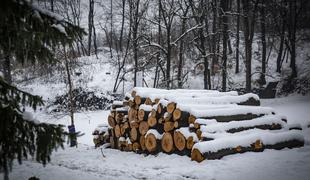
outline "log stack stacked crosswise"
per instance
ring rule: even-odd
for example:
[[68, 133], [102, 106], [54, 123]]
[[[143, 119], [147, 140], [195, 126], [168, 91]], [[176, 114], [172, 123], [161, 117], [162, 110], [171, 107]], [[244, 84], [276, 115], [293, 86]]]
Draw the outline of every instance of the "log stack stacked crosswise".
[[299, 147], [304, 145], [304, 138], [299, 131], [287, 125], [285, 117], [276, 115], [273, 109], [265, 107], [261, 107], [259, 97], [252, 93], [240, 95], [235, 91], [225, 92], [221, 92], [213, 90], [188, 90], [182, 89], [168, 90], [149, 88], [134, 88], [131, 93], [126, 95], [124, 101], [114, 101], [112, 109], [108, 118], [109, 128], [107, 132], [109, 137], [105, 139], [104, 143], [109, 142], [112, 148], [124, 151], [133, 151], [138, 153], [155, 154], [161, 152], [170, 154], [172, 153], [189, 156], [194, 160], [200, 162], [205, 159], [218, 159], [226, 155], [251, 151], [262, 151], [267, 148], [272, 149], [277, 149]]

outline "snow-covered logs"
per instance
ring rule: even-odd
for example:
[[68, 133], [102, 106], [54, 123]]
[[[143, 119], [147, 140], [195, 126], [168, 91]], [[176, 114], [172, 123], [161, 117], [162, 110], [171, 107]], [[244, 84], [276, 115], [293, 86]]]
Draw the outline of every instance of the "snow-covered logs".
[[303, 146], [304, 142], [303, 137], [299, 131], [286, 124], [286, 118], [275, 114], [273, 109], [265, 107], [260, 107], [260, 101], [257, 95], [251, 93], [242, 95], [238, 95], [237, 91], [221, 92], [213, 90], [188, 90], [182, 89], [170, 90], [166, 90], [150, 88], [134, 88], [130, 94], [128, 93], [123, 101], [114, 101], [111, 112], [108, 118], [109, 127], [106, 131], [104, 139], [111, 144], [111, 148], [119, 149], [123, 151], [133, 151], [138, 153], [155, 154], [161, 152], [170, 154], [172, 153], [189, 156], [194, 160], [199, 162], [205, 159], [218, 159], [226, 155], [251, 151], [259, 152], [265, 149], [281, 149], [287, 147], [291, 148]]

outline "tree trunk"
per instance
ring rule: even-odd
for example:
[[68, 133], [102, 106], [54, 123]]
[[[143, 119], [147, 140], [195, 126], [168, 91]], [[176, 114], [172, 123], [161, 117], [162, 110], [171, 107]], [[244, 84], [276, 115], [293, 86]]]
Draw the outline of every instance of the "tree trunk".
[[217, 1], [215, 0], [213, 0], [212, 3], [213, 20], [212, 25], [212, 55], [213, 53], [212, 59], [211, 66], [212, 64], [211, 73], [213, 75], [215, 75], [215, 66], [218, 65], [218, 58], [216, 54], [217, 50], [217, 36], [219, 35], [216, 35], [217, 25]]
[[[153, 88], [156, 88], [157, 87], [157, 83], [159, 76], [159, 68], [160, 58], [161, 54], [160, 51], [159, 51], [156, 58], [156, 67], [154, 81]], [[158, 42], [157, 42], [160, 46], [161, 44], [161, 11], [159, 7], [158, 14]], [[158, 2], [160, 5], [160, 0]]]
[[[177, 78], [178, 84], [178, 88], [182, 88], [182, 77], [183, 61], [183, 55], [184, 51], [183, 53], [184, 50], [183, 45], [184, 47], [184, 43], [183, 38], [180, 42], [179, 51], [179, 55], [178, 70]], [[182, 26], [181, 33], [182, 35], [185, 31], [186, 20], [183, 19], [182, 22]]]
[[283, 18], [282, 23], [282, 25], [280, 37], [280, 43], [279, 52], [277, 58], [277, 67], [276, 72], [281, 73], [282, 60], [283, 50], [284, 44], [285, 28], [285, 21]]
[[8, 55], [5, 55], [3, 62], [4, 60], [4, 62], [2, 66], [4, 67], [2, 67], [3, 69], [3, 73], [5, 81], [9, 84], [13, 83], [12, 82], [11, 67], [11, 61], [10, 54], [9, 56], [7, 52], [6, 54]]
[[137, 84], [137, 73], [139, 69], [138, 68], [138, 35], [139, 17], [139, 8], [140, 0], [138, 0], [130, 3], [134, 3], [132, 5], [133, 9], [132, 10], [133, 12], [134, 10], [132, 19], [133, 23], [132, 31], [133, 35], [133, 44], [134, 62], [134, 88]]
[[171, 39], [171, 29], [170, 25], [167, 29], [167, 54], [166, 58], [167, 56], [166, 71], [166, 88], [169, 89], [170, 89], [170, 77], [171, 79], [170, 75], [171, 61], [171, 52], [172, 48], [170, 40], [171, 41], [170, 37]]
[[228, 18], [226, 14], [226, 12], [228, 9], [228, 0], [221, 0], [221, 4], [222, 12], [221, 10], [222, 19], [223, 37], [223, 48], [222, 65], [222, 91], [224, 92], [226, 91], [226, 87], [227, 71], [227, 50], [228, 32]]
[[266, 48], [267, 50], [266, 43], [266, 33], [265, 16], [265, 4], [263, 0], [262, 2], [261, 13], [261, 34], [262, 50], [262, 70], [260, 78], [260, 85], [265, 85], [266, 83], [265, 75], [266, 73]]
[[240, 18], [240, 0], [237, 0], [237, 14], [238, 12], [237, 19], [237, 28], [236, 32], [237, 30], [236, 35], [236, 67], [235, 72], [236, 74], [239, 73], [239, 42], [240, 38], [239, 38]]
[[297, 6], [296, 4], [296, 0], [289, 2], [289, 10], [290, 15], [289, 22], [290, 25], [289, 30], [289, 39], [291, 47], [291, 53], [290, 60], [291, 58], [290, 66], [292, 70], [291, 78], [293, 78], [297, 77], [296, 60], [296, 46], [295, 48], [296, 40], [296, 10]]
[[54, 0], [50, 0], [51, 11], [54, 12]]
[[68, 83], [69, 89], [69, 102], [70, 106], [68, 107], [71, 109], [69, 109], [71, 121], [71, 125], [74, 125], [74, 102], [72, 83], [70, 71], [69, 65], [69, 61], [68, 57], [65, 46], [64, 48], [65, 60], [65, 65], [67, 76]]
[[94, 24], [94, 22], [92, 22], [92, 27], [93, 25], [92, 29], [93, 27], [93, 41], [95, 53], [97, 60], [98, 58], [97, 48], [97, 44], [96, 40], [97, 42], [96, 31]]
[[88, 55], [89, 57], [90, 55], [91, 50], [92, 38], [93, 22], [93, 16], [94, 4], [94, 0], [89, 0], [89, 7], [88, 22], [88, 53], [87, 51]]
[[254, 7], [250, 9], [250, 2], [247, 0], [243, 0], [242, 2], [243, 6], [244, 18], [243, 17], [245, 29], [244, 30], [245, 45], [246, 61], [246, 90], [247, 92], [251, 92], [251, 75], [252, 59], [252, 44], [254, 33], [255, 18], [257, 7], [258, 0], [255, 1]]

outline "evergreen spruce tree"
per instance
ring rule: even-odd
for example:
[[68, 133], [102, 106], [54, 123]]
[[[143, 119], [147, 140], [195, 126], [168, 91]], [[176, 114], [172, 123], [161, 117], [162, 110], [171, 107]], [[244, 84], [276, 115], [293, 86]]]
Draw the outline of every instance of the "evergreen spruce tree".
[[[47, 63], [55, 61], [54, 50], [62, 46], [69, 46], [77, 39], [85, 34], [84, 30], [77, 26], [72, 25], [56, 14], [52, 13], [37, 6], [26, 0], [2, 0], [0, 8], [0, 55], [4, 57], [10, 68], [10, 61], [14, 60], [21, 63], [25, 61]], [[12, 85], [7, 76], [10, 76], [10, 69], [4, 72], [4, 78], [0, 76], [0, 172], [4, 172], [4, 179], [8, 179], [8, 174], [12, 167], [12, 164], [15, 159], [20, 163], [29, 156], [35, 157], [36, 160], [44, 165], [49, 161], [52, 151], [59, 147], [63, 147], [64, 139], [64, 131], [62, 126], [36, 122], [26, 116], [24, 110], [26, 106], [31, 106], [34, 110], [39, 106], [44, 104], [41, 98], [20, 90]]]

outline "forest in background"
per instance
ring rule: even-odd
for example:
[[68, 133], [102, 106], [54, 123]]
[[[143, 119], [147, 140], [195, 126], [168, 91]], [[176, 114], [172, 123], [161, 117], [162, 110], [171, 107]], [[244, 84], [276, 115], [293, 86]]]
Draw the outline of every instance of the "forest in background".
[[[307, 92], [309, 88], [308, 71], [300, 73], [296, 64], [309, 60], [309, 54], [299, 55], [298, 47], [304, 44], [309, 44], [309, 34], [310, 4], [305, 0], [274, 0], [270, 1], [260, 0], [249, 1], [245, 0], [156, 0], [71, 0], [38, 0], [34, 3], [63, 17], [68, 21], [85, 29], [88, 34], [78, 39], [68, 51], [70, 66], [75, 67], [74, 60], [82, 56], [97, 56], [101, 53], [109, 54], [109, 61], [114, 67], [116, 74], [112, 91], [117, 92], [123, 80], [135, 86], [140, 85], [139, 72], [151, 72], [149, 80], [144, 84], [149, 87], [168, 88], [184, 88], [193, 75], [199, 75], [204, 89], [217, 89], [224, 91], [235, 89], [249, 92], [256, 88], [264, 88], [269, 81], [281, 81], [280, 91], [290, 93], [302, 88], [301, 92]], [[16, 58], [3, 58], [2, 68], [5, 77], [10, 81], [13, 67], [19, 67]], [[41, 65], [37, 63], [34, 68], [41, 74], [51, 74], [60, 69], [66, 70], [63, 64]], [[54, 49], [54, 55], [61, 63], [64, 58], [63, 49]], [[236, 75], [245, 82], [238, 85], [230, 82]]]

